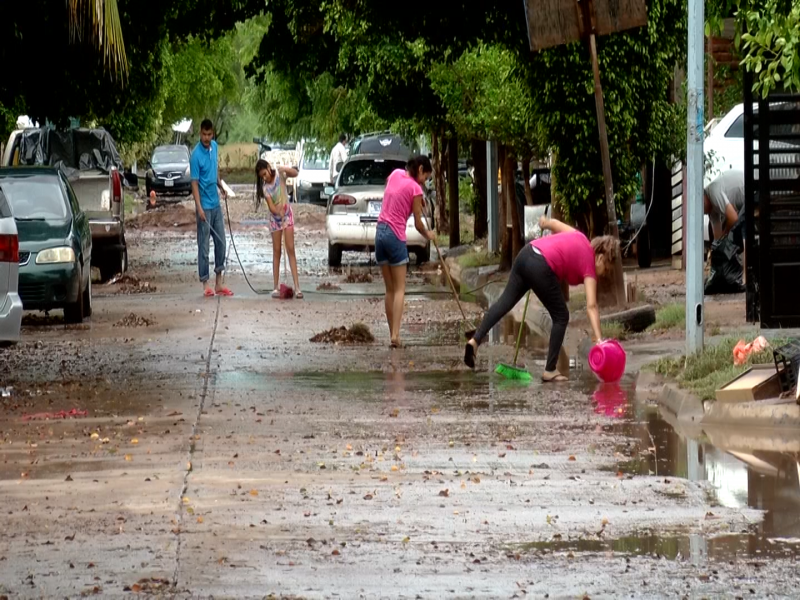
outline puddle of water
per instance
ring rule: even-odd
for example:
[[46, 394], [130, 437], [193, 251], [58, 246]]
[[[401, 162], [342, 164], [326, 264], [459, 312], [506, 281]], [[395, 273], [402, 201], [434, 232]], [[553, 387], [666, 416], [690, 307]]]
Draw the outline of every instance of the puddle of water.
[[[594, 410], [616, 420], [605, 427], [607, 433], [631, 439], [616, 448], [622, 459], [613, 468], [626, 474], [684, 478], [693, 481], [708, 481], [712, 486], [712, 504], [731, 508], [751, 508], [765, 511], [764, 520], [751, 528], [747, 533], [714, 537], [691, 536], [668, 538], [653, 536], [624, 539], [628, 543], [635, 542], [644, 554], [656, 553], [669, 557], [684, 556], [726, 559], [736, 556], [797, 556], [800, 548], [800, 452], [793, 451], [781, 452], [753, 449], [749, 450], [727, 450], [716, 447], [704, 437], [695, 439], [681, 435], [654, 410], [633, 402], [634, 390], [630, 382], [624, 382], [620, 385], [596, 384], [590, 396]], [[618, 551], [614, 541], [604, 542], [600, 550]], [[737, 433], [728, 433], [726, 440], [737, 440]], [[666, 548], [678, 548], [670, 552]]]
[[707, 537], [701, 535], [667, 536], [644, 535], [623, 537], [607, 540], [563, 540], [525, 543], [512, 547], [511, 550], [537, 554], [555, 554], [573, 552], [596, 554], [610, 552], [623, 555], [688, 560], [696, 564], [711, 560], [730, 560], [743, 557], [764, 558], [788, 558], [796, 556], [796, 545], [777, 540], [770, 542], [756, 535], [723, 535]]

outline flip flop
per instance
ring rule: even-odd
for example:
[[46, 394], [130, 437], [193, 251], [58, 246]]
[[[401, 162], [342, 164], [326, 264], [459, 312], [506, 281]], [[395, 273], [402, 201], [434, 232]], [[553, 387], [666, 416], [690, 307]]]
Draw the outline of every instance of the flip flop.
[[204, 296], [207, 297], [214, 297], [215, 295], [215, 293], [213, 289], [211, 288], [206, 288], [204, 291]]
[[401, 342], [399, 341], [393, 341], [390, 343], [390, 347], [393, 349], [399, 349], [403, 348], [403, 346]]
[[548, 379], [544, 377], [541, 378], [543, 383], [560, 383], [567, 382], [570, 380], [563, 375], [560, 374]]
[[271, 293], [271, 297], [275, 299], [279, 299], [280, 297], [280, 291], [276, 289]]
[[295, 295], [295, 298], [299, 299], [303, 299], [304, 297], [303, 293], [302, 292], [298, 290]]
[[228, 288], [223, 288], [220, 290], [216, 291], [216, 294], [223, 296], [229, 297], [234, 296], [234, 293]]
[[468, 343], [465, 346], [464, 363], [470, 368], [474, 370], [475, 366], [475, 350], [472, 344]]

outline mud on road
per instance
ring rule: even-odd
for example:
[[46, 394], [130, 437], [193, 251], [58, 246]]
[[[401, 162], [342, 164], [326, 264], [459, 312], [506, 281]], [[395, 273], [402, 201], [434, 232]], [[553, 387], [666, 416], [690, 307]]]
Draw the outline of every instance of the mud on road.
[[[330, 272], [324, 262], [326, 251], [319, 232], [297, 228], [297, 249], [305, 300], [278, 301], [250, 292], [236, 263], [231, 263], [226, 283], [237, 294], [232, 298], [202, 298], [196, 277], [193, 232], [142, 228], [131, 236], [131, 274], [156, 287], [150, 294], [120, 294], [97, 286], [93, 319], [81, 329], [66, 328], [55, 312], [48, 320], [28, 318], [22, 344], [0, 353], [0, 490], [5, 518], [0, 537], [0, 594], [16, 598], [153, 595], [167, 597], [442, 598], [581, 597], [791, 597], [795, 592], [799, 494], [788, 451], [775, 463], [771, 454], [755, 453], [778, 471], [762, 473], [723, 450], [678, 432], [637, 396], [632, 376], [615, 388], [603, 388], [579, 370], [567, 386], [519, 385], [491, 374], [497, 360], [509, 360], [511, 348], [503, 344], [482, 346], [475, 374], [462, 365], [461, 315], [432, 268], [412, 272], [400, 350], [390, 350], [379, 273], [365, 255], [346, 256], [346, 270]], [[238, 228], [235, 242], [253, 283], [268, 289], [272, 283], [270, 235], [257, 225]], [[338, 346], [309, 342], [314, 333], [362, 322], [375, 336], [374, 344]], [[523, 359], [535, 374], [542, 366], [539, 351], [526, 351]], [[373, 282], [345, 283], [348, 270], [372, 274]], [[325, 281], [340, 288], [313, 293]], [[480, 310], [469, 305], [469, 318], [478, 318]]]

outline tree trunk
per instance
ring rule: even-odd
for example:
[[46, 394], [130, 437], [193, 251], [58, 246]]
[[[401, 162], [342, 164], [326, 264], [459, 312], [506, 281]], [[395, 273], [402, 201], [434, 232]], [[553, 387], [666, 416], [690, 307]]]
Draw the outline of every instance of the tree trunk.
[[526, 204], [532, 207], [533, 203], [532, 191], [530, 185], [530, 162], [532, 157], [528, 155], [523, 158], [522, 165], [522, 171], [524, 183], [524, 187], [526, 199]]
[[513, 189], [513, 170], [509, 170], [509, 162], [513, 162], [509, 149], [504, 145], [499, 148], [499, 163], [501, 166], [501, 196], [499, 201], [500, 241], [501, 261], [500, 266], [501, 270], [510, 270], [513, 261], [512, 248], [512, 241], [508, 225], [510, 204], [509, 199], [511, 190]]
[[474, 166], [474, 182], [477, 199], [474, 224], [474, 240], [485, 239], [488, 235], [488, 211], [487, 186], [486, 141], [473, 140], [471, 144], [471, 153]]
[[454, 248], [460, 245], [459, 191], [458, 168], [458, 137], [454, 135], [448, 139], [448, 188], [449, 210], [449, 222], [450, 240], [449, 247]]
[[522, 226], [519, 211], [517, 197], [516, 172], [516, 158], [512, 153], [506, 158], [509, 162], [509, 170], [512, 175], [509, 184], [510, 191], [509, 196], [509, 208], [511, 215], [511, 244], [512, 262], [522, 248], [523, 239], [522, 230]]
[[439, 132], [435, 130], [432, 133], [432, 146], [434, 177], [434, 181], [437, 199], [436, 204], [437, 215], [436, 216], [436, 233], [445, 233], [448, 229], [448, 225], [446, 205], [446, 192], [444, 182], [444, 176], [441, 158], [443, 150], [440, 146], [441, 137]]

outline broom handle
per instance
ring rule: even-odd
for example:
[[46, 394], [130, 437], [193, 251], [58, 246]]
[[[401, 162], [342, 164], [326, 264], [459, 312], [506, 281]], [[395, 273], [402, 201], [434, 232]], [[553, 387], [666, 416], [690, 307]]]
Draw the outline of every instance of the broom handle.
[[444, 271], [446, 275], [454, 296], [462, 315], [464, 321], [467, 322], [467, 318], [460, 301], [459, 296], [456, 290], [452, 280], [448, 269], [439, 249], [438, 244], [435, 237], [434, 237], [433, 241], [438, 255]]
[[285, 236], [285, 225], [282, 230], [282, 237], [283, 247], [282, 249], [284, 266], [283, 273], [283, 277], [281, 278], [282, 282], [286, 275], [287, 267], [286, 255], [287, 253], [286, 249]]
[[526, 315], [528, 307], [531, 291], [529, 291], [527, 295], [524, 307], [522, 320], [519, 331], [516, 344], [516, 348], [514, 356], [513, 364], [516, 365], [520, 347], [523, 329], [526, 325]]

